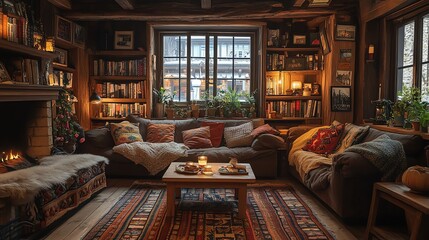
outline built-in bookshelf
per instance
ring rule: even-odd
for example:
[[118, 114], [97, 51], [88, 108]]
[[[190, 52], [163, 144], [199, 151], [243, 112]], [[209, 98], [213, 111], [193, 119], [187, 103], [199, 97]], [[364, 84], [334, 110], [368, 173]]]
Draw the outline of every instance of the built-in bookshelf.
[[146, 54], [144, 51], [127, 50], [118, 50], [114, 51], [98, 51], [91, 55], [90, 59], [90, 68], [92, 73], [90, 78], [93, 88], [91, 91], [95, 91], [102, 99], [100, 104], [95, 105], [91, 105], [92, 111], [91, 128], [103, 125], [107, 122], [115, 122], [123, 120], [127, 116], [131, 114], [141, 116], [146, 116], [146, 87], [147, 83], [146, 78], [147, 71]]
[[[310, 33], [300, 34], [294, 34], [289, 25], [289, 28], [283, 29], [268, 29], [267, 45], [266, 50], [265, 73], [264, 115], [267, 121], [277, 122], [280, 121], [291, 121], [303, 123], [321, 123], [323, 118], [321, 90], [321, 79], [324, 66], [324, 60], [319, 47], [309, 42], [309, 37], [315, 35]], [[296, 39], [301, 37], [303, 42], [300, 42]]]

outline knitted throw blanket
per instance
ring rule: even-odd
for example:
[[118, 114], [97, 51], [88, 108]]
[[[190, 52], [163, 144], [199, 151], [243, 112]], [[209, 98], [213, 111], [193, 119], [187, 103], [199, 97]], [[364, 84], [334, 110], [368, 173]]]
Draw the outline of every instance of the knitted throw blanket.
[[169, 166], [170, 163], [181, 157], [186, 157], [187, 155], [186, 150], [189, 148], [182, 144], [172, 142], [162, 143], [138, 142], [134, 142], [128, 144], [126, 143], [113, 147], [113, 151], [122, 155], [137, 164], [141, 164], [149, 171], [150, 175], [154, 175], [158, 173]]
[[406, 160], [405, 153], [402, 144], [398, 141], [390, 139], [387, 135], [382, 135], [377, 138], [371, 141], [351, 146], [344, 151], [347, 152], [354, 152], [359, 154], [371, 162], [382, 174], [382, 181], [394, 181], [398, 175], [402, 173], [405, 169], [407, 165]]

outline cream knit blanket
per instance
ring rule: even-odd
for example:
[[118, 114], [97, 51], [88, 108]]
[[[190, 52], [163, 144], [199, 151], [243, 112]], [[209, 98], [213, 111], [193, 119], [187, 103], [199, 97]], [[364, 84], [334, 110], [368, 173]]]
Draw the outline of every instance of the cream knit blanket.
[[149, 171], [150, 175], [155, 175], [169, 166], [170, 163], [181, 157], [186, 157], [187, 155], [186, 150], [190, 149], [183, 144], [173, 142], [163, 143], [137, 142], [132, 143], [126, 143], [113, 147], [113, 151], [122, 155], [137, 164], [141, 164]]

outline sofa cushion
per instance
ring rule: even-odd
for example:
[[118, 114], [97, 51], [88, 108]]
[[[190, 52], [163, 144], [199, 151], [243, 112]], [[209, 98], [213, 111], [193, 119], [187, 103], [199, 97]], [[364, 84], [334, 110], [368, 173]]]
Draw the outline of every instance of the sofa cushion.
[[223, 135], [225, 124], [221, 122], [203, 122], [202, 121], [201, 126], [206, 127], [204, 126], [209, 126], [210, 130], [210, 139], [213, 147], [220, 147], [222, 142]]
[[271, 134], [261, 134], [254, 140], [251, 146], [254, 150], [274, 149], [282, 148], [286, 147], [284, 139], [282, 137]]
[[226, 127], [224, 130], [224, 135], [227, 147], [231, 148], [236, 147], [240, 147], [251, 146], [251, 145], [253, 141], [253, 137], [251, 133], [253, 129], [253, 124], [252, 122], [248, 122], [241, 125], [233, 127]]
[[255, 138], [262, 134], [268, 133], [267, 134], [279, 135], [281, 133], [275, 129], [268, 124], [263, 124], [265, 125], [262, 125], [253, 129], [251, 133], [251, 135]]
[[115, 143], [115, 145], [118, 145], [124, 143], [129, 143], [139, 141], [143, 141], [142, 137], [139, 132], [138, 123], [131, 123], [127, 121], [122, 121], [124, 122], [116, 123], [111, 123], [110, 126], [111, 134], [113, 139]]
[[103, 128], [98, 128], [90, 130], [85, 132], [85, 136], [86, 142], [85, 140], [84, 145], [89, 144], [93, 147], [101, 148], [110, 148], [114, 146], [115, 144], [109, 129], [108, 127], [101, 127]]
[[147, 127], [147, 142], [158, 143], [173, 142], [174, 140], [175, 126], [174, 124], [157, 124], [149, 123]]
[[358, 126], [351, 123], [346, 123], [344, 129], [344, 131], [340, 140], [340, 144], [337, 148], [335, 152], [336, 153], [340, 153], [344, 152], [344, 150], [353, 145], [356, 144], [360, 143], [364, 138], [368, 132], [369, 128], [369, 126]]
[[210, 139], [210, 128], [211, 127], [207, 126], [206, 127], [202, 127], [194, 129], [187, 130], [182, 132], [183, 136], [184, 144], [188, 147], [192, 149], [201, 148], [208, 148], [212, 147], [212, 143]]
[[303, 148], [304, 151], [308, 151], [313, 152], [319, 154], [329, 154], [333, 152], [337, 147], [339, 141], [344, 128], [344, 124], [340, 124], [336, 126], [331, 126], [328, 128], [322, 128], [317, 131], [306, 144]]
[[140, 132], [143, 138], [143, 140], [147, 141], [147, 133], [148, 135], [147, 127], [149, 123], [158, 124], [174, 124], [175, 128], [174, 141], [178, 143], [183, 143], [183, 137], [182, 132], [186, 130], [192, 129], [200, 127], [200, 126], [199, 122], [195, 119], [175, 120], [156, 120], [146, 119], [138, 117], [132, 115], [128, 115], [126, 119], [131, 122], [137, 122], [141, 125], [139, 125]]

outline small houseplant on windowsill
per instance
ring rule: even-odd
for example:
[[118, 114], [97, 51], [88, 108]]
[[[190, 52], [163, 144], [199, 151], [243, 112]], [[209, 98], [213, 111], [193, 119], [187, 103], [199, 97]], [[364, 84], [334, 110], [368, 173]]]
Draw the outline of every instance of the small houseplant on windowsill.
[[159, 118], [163, 118], [165, 115], [165, 107], [167, 103], [169, 105], [167, 106], [172, 106], [174, 95], [175, 97], [175, 93], [171, 94], [169, 89], [164, 89], [166, 88], [162, 87], [158, 90], [159, 89], [153, 89], [153, 92], [154, 94], [157, 98], [157, 102], [154, 109], [154, 113], [155, 117]]

